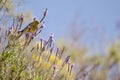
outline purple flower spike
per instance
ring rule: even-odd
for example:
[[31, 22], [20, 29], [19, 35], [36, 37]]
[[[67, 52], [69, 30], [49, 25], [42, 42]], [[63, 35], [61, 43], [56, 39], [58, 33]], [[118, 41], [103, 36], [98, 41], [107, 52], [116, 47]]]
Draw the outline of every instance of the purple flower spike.
[[41, 37], [40, 41], [42, 42], [43, 40]]
[[9, 29], [10, 31], [12, 29], [12, 25]]
[[71, 64], [70, 74], [68, 75], [71, 75], [72, 70], [74, 66], [74, 64]]
[[47, 43], [46, 39], [45, 41], [44, 39], [44, 45], [48, 44]]
[[31, 40], [32, 39], [34, 39], [35, 35], [36, 34], [32, 34]]
[[36, 18], [36, 17], [34, 17], [33, 19], [35, 22]]
[[48, 12], [47, 7], [44, 12], [44, 16], [48, 15], [47, 14], [47, 10]]
[[24, 16], [22, 15], [21, 17], [21, 21], [23, 21], [24, 20]]
[[18, 34], [22, 33], [20, 32], [22, 31], [18, 31]]
[[40, 27], [40, 28], [44, 28], [45, 24], [41, 24]]
[[71, 68], [75, 67], [74, 66], [74, 64], [71, 64]]
[[21, 47], [20, 46], [19, 51], [22, 51], [24, 49]]
[[50, 36], [51, 37], [53, 38], [54, 37], [54, 33], [51, 33]]
[[56, 58], [59, 52], [59, 48], [57, 48], [56, 54]]
[[55, 64], [53, 67], [54, 71], [57, 67]]
[[27, 39], [29, 36], [29, 32], [27, 32], [25, 36], [26, 36]]
[[62, 68], [66, 63], [70, 62], [70, 57], [72, 56], [67, 56], [65, 60], [62, 65]]
[[54, 37], [54, 33], [51, 33], [50, 36], [50, 40], [52, 40], [53, 42]]
[[71, 61], [69, 59], [68, 62], [69, 66], [71, 63]]
[[70, 56], [67, 56], [66, 60], [65, 61], [66, 63], [70, 62]]
[[19, 21], [22, 22], [23, 22], [24, 18], [23, 14], [21, 14]]

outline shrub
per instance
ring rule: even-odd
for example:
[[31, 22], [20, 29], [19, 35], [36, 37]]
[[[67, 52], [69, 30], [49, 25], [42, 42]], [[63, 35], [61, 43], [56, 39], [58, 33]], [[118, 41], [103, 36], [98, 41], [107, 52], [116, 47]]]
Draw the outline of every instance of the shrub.
[[[44, 14], [43, 18], [39, 21], [34, 18], [33, 22], [32, 22], [26, 27], [22, 30], [20, 30], [23, 23], [24, 19], [23, 15], [22, 15], [16, 19], [13, 19], [13, 25], [7, 30], [2, 33], [3, 30], [0, 31], [0, 32], [2, 35], [0, 37], [0, 47], [1, 51], [0, 56], [0, 79], [3, 80], [42, 80], [50, 80], [52, 79], [57, 80], [73, 78], [72, 70], [73, 66], [74, 65], [70, 63], [70, 56], [67, 56], [65, 60], [62, 59], [62, 56], [64, 52], [64, 48], [61, 50], [53, 45], [53, 35], [50, 35], [49, 39], [46, 41], [42, 39], [41, 38], [38, 42], [34, 42], [37, 35], [40, 34], [44, 27], [42, 22], [46, 16], [47, 8], [44, 13]], [[16, 26], [14, 22], [18, 22], [16, 24]], [[4, 32], [4, 36], [3, 34]], [[56, 51], [54, 50], [56, 49]]]

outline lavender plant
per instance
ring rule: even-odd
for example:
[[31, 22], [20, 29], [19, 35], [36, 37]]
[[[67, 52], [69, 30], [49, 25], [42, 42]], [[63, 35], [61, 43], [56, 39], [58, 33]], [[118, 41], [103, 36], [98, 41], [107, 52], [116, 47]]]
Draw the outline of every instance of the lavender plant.
[[[61, 50], [53, 45], [54, 44], [53, 39], [53, 35], [50, 35], [50, 36], [47, 41], [41, 38], [40, 41], [36, 42], [34, 42], [36, 37], [39, 33], [40, 34], [44, 27], [43, 25], [43, 21], [46, 16], [47, 12], [47, 9], [46, 9], [43, 16], [41, 20], [39, 21], [34, 18], [32, 22], [26, 26], [23, 30], [21, 30], [21, 26], [22, 26], [24, 20], [24, 16], [22, 15], [14, 19], [13, 20], [12, 26], [7, 30], [2, 30], [4, 29], [0, 28], [0, 34], [1, 32], [0, 39], [0, 51], [1, 49], [0, 56], [0, 79], [3, 80], [62, 80], [60, 79], [69, 80], [69, 79], [73, 80], [73, 75], [72, 73], [73, 65], [70, 61], [70, 56], [67, 56], [65, 60], [65, 62], [62, 57], [64, 52], [64, 48]], [[69, 70], [67, 69], [68, 67], [69, 69]], [[65, 70], [65, 72], [62, 71]]]
[[[4, 25], [0, 25], [0, 80], [118, 80], [120, 79], [119, 74], [120, 76], [120, 73], [116, 76], [117, 75], [108, 76], [110, 72], [113, 68], [117, 66], [119, 67], [120, 57], [119, 52], [119, 47], [111, 49], [111, 50], [107, 56], [100, 56], [86, 57], [86, 55], [82, 54], [85, 51], [80, 51], [79, 47], [74, 48], [74, 44], [71, 49], [71, 44], [64, 44], [65, 46], [61, 48], [55, 46], [53, 39], [55, 35], [51, 34], [48, 39], [49, 40], [44, 40], [41, 36], [39, 41], [36, 40], [36, 37], [41, 33], [44, 28], [44, 22], [43, 22], [47, 14], [47, 8], [45, 11], [41, 20], [37, 20], [35, 17], [32, 22], [29, 24], [23, 29], [20, 28], [24, 27], [24, 15], [22, 14], [14, 18], [13, 19], [12, 24], [9, 28], [9, 24], [7, 25], [6, 19], [9, 19], [7, 18], [3, 18], [7, 15], [5, 13], [11, 11], [9, 12], [14, 12], [11, 8], [9, 2], [10, 4], [12, 0], [0, 0], [0, 12], [4, 12], [1, 17], [0, 18], [0, 23], [4, 23], [6, 24]], [[69, 47], [71, 51], [65, 53], [71, 53], [70, 55], [68, 54], [64, 54], [67, 46]], [[73, 57], [77, 64], [74, 65], [72, 61]], [[120, 72], [119, 68], [118, 67], [116, 71]], [[7, 26], [7, 29], [5, 29], [5, 25]], [[72, 43], [75, 44], [75, 41]]]

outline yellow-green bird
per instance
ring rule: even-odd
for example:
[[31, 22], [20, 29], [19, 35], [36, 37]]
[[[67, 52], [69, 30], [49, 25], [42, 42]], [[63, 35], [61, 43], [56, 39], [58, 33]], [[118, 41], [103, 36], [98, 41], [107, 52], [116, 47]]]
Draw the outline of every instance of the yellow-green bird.
[[36, 33], [38, 29], [38, 25], [44, 20], [45, 16], [46, 18], [47, 8], [44, 13], [44, 14], [43, 18], [39, 21], [34, 18], [33, 22], [32, 22], [25, 27], [21, 32], [20, 30], [20, 34], [19, 37], [27, 32], [29, 32], [33, 34], [37, 34]]
[[28, 26], [24, 28], [21, 32], [22, 34], [26, 34], [24, 33], [29, 32], [35, 34], [37, 31], [38, 25], [41, 23], [37, 20], [35, 20], [29, 24], [28, 25]]

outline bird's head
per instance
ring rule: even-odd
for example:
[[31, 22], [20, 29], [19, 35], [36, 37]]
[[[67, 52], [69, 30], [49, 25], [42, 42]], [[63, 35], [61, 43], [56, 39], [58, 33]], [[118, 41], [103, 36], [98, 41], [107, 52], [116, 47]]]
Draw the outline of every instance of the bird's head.
[[36, 20], [34, 21], [35, 25], [38, 25], [40, 23], [38, 22], [40, 21]]

